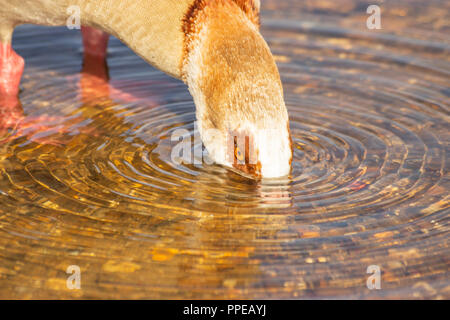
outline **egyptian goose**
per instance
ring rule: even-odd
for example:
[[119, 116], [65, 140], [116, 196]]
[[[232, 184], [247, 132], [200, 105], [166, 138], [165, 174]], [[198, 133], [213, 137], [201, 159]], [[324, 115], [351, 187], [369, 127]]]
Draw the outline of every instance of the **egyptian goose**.
[[25, 23], [60, 26], [65, 25], [69, 17], [68, 8], [75, 5], [79, 10], [83, 34], [84, 54], [96, 56], [100, 59], [106, 58], [108, 34], [114, 35], [150, 64], [176, 78], [183, 80], [187, 85], [196, 105], [196, 114], [200, 135], [211, 159], [217, 163], [257, 177], [269, 178], [289, 175], [292, 158], [292, 150], [287, 111], [283, 97], [283, 90], [276, 64], [268, 46], [259, 31], [259, 0], [30, 0], [0, 0], [0, 96], [17, 95], [24, 62], [11, 47], [12, 32], [16, 26]]

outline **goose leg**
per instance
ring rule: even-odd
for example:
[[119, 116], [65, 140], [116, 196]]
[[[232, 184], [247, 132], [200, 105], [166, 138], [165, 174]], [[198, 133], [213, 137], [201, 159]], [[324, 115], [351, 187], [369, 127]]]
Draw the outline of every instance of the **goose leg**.
[[12, 34], [13, 30], [13, 26], [0, 24], [0, 100], [13, 99], [17, 99], [19, 91], [19, 86], [25, 63], [23, 58], [16, 53], [13, 49], [11, 43]]
[[83, 60], [83, 73], [88, 73], [96, 76], [105, 80], [109, 79], [108, 73], [108, 69], [106, 63], [106, 57], [109, 35], [101, 30], [96, 29], [92, 27], [82, 26], [81, 28], [82, 34], [84, 51]]

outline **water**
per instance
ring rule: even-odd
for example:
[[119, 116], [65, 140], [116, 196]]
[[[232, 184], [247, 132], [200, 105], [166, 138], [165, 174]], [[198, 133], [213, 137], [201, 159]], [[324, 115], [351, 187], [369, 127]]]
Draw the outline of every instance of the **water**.
[[[366, 29], [366, 1], [270, 1], [263, 1], [262, 30], [279, 64], [289, 111], [294, 148], [292, 177], [267, 183], [250, 180], [218, 166], [176, 165], [171, 159], [171, 135], [177, 128], [194, 129], [194, 104], [185, 85], [150, 67], [114, 38], [110, 42], [108, 59], [110, 82], [81, 71], [80, 32], [59, 28], [23, 26], [16, 30], [14, 47], [27, 61], [20, 97], [21, 107], [7, 109], [0, 132], [0, 298], [258, 298], [450, 298], [449, 256], [449, 89], [450, 72], [449, 3], [445, 1], [394, 1], [382, 4], [382, 30]], [[71, 265], [81, 266], [81, 290], [66, 289], [66, 268]], [[381, 268], [381, 290], [369, 290], [366, 285], [370, 264]]]

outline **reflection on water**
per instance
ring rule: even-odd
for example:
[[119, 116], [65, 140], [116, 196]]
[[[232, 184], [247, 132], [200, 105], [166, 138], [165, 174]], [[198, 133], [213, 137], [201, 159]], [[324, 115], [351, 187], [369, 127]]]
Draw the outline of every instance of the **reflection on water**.
[[[146, 65], [116, 40], [111, 40], [108, 59], [110, 78], [104, 64], [86, 64], [80, 75], [81, 51], [79, 33], [61, 28], [21, 26], [15, 33], [15, 48], [28, 61], [19, 101], [3, 102], [0, 130], [0, 297], [29, 298], [260, 298], [345, 297], [450, 297], [449, 260], [449, 88], [450, 72], [447, 1], [399, 1], [383, 4], [382, 30], [368, 31], [365, 25], [367, 2], [361, 1], [295, 1], [266, 1], [264, 6], [262, 31], [276, 56], [284, 85], [295, 149], [292, 176], [286, 180], [258, 183], [214, 165], [176, 165], [170, 158], [172, 132], [180, 127], [194, 131], [194, 105], [185, 86]], [[378, 265], [382, 273], [382, 290], [370, 290], [366, 288], [367, 266]], [[79, 265], [82, 273], [81, 291], [66, 289], [67, 266]]]

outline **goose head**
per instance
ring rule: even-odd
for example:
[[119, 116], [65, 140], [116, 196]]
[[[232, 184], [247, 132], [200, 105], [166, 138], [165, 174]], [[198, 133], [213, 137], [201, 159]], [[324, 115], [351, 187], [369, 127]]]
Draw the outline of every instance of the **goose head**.
[[211, 159], [217, 163], [256, 177], [269, 178], [283, 177], [289, 174], [292, 160], [292, 148], [289, 128], [288, 115], [283, 96], [283, 90], [276, 64], [267, 44], [259, 32], [258, 25], [233, 1], [203, 1], [204, 6], [192, 15], [186, 32], [187, 36], [186, 56], [183, 66], [184, 79], [188, 86], [195, 103], [198, 129], [204, 145]]

